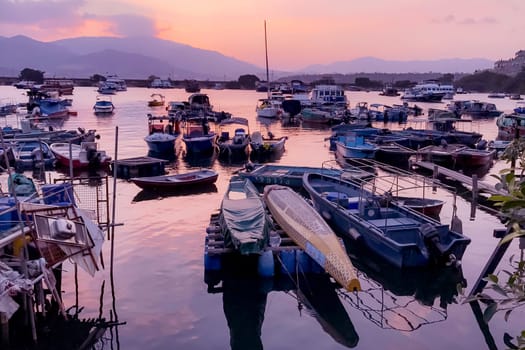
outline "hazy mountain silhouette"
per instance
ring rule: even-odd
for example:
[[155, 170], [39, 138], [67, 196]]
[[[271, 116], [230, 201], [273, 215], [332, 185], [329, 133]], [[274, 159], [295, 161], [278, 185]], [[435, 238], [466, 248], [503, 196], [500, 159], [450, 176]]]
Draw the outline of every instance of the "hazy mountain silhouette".
[[421, 73], [431, 72], [452, 73], [472, 73], [478, 70], [488, 69], [493, 68], [494, 62], [490, 60], [479, 58], [465, 59], [457, 58], [433, 60], [423, 60], [397, 61], [385, 60], [373, 57], [363, 57], [348, 61], [341, 61], [323, 65], [318, 64], [309, 66], [301, 70], [308, 73], [320, 74], [333, 73]]
[[[124, 78], [145, 79], [151, 75], [179, 80], [192, 78], [202, 80], [236, 80], [242, 74], [254, 74], [264, 79], [265, 69], [257, 66], [214, 51], [201, 49], [171, 41], [148, 37], [83, 37], [59, 40], [52, 42], [42, 42], [23, 36], [15, 36], [10, 38], [0, 37], [0, 75], [17, 76], [22, 69], [27, 68], [42, 70], [48, 76], [86, 78], [95, 74], [116, 74]], [[477, 70], [493, 68], [493, 62], [486, 59], [447, 59], [427, 61], [389, 61], [371, 57], [364, 57], [355, 60], [336, 62], [324, 65], [312, 65], [294, 72], [285, 72], [272, 70], [272, 77], [277, 78], [294, 74], [367, 73], [415, 73], [430, 72], [453, 73], [471, 73]]]

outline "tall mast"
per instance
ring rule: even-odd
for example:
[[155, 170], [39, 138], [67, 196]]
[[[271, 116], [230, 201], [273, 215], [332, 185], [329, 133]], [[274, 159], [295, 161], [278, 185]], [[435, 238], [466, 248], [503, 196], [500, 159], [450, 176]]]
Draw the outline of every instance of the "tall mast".
[[266, 68], [267, 87], [267, 94], [269, 100], [270, 98], [270, 89], [269, 72], [268, 61], [267, 42], [266, 25], [266, 21], [264, 21], [264, 25], [265, 41], [265, 50]]

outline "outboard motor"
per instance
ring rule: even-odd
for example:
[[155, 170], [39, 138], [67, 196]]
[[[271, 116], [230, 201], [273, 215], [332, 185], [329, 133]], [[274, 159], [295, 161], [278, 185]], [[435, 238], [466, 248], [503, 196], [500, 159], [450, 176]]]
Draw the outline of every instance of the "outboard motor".
[[435, 257], [436, 262], [442, 262], [446, 258], [445, 254], [446, 252], [446, 248], [441, 242], [438, 230], [435, 226], [429, 223], [425, 223], [420, 226], [419, 230], [423, 238], [425, 244], [429, 250], [431, 257]]

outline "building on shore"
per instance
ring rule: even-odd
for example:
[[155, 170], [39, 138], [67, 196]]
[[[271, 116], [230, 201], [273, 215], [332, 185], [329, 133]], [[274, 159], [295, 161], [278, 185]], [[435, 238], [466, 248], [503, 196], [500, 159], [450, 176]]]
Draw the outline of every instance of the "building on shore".
[[520, 50], [515, 53], [515, 57], [507, 60], [499, 60], [495, 62], [494, 67], [494, 72], [503, 74], [511, 76], [514, 76], [521, 72], [525, 64], [525, 50]]

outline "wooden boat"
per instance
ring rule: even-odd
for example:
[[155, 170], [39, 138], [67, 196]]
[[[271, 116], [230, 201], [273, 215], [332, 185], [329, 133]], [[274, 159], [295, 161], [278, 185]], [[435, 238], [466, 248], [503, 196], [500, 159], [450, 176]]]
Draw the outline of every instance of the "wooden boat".
[[453, 161], [456, 168], [460, 168], [479, 167], [484, 166], [491, 163], [494, 159], [496, 152], [494, 149], [490, 150], [484, 150], [467, 148], [463, 148], [458, 150], [452, 154]]
[[[219, 152], [221, 155], [234, 156], [247, 156], [248, 152], [250, 138], [249, 135], [249, 130], [248, 121], [246, 118], [238, 117], [230, 117], [232, 118], [225, 119], [220, 122], [218, 127], [220, 136], [217, 139], [217, 144], [219, 148]], [[230, 137], [230, 131], [233, 127], [233, 136]]]
[[449, 144], [444, 142], [440, 145], [431, 145], [421, 148], [417, 153], [423, 160], [446, 166], [453, 164], [453, 154], [462, 149], [468, 148], [466, 145], [460, 144]]
[[328, 176], [306, 173], [303, 178], [303, 186], [310, 196], [316, 209], [340, 234], [345, 235], [355, 240], [363, 241], [365, 245], [391, 263], [399, 267], [419, 267], [433, 265], [444, 265], [453, 263], [461, 260], [467, 245], [471, 242], [469, 238], [434, 219], [391, 201], [384, 203], [380, 203], [382, 198], [355, 183]]
[[111, 161], [111, 157], [107, 155], [105, 151], [101, 150], [98, 150], [98, 144], [95, 142], [83, 142], [79, 145], [66, 143], [54, 143], [50, 145], [50, 149], [54, 153], [58, 163], [59, 164], [65, 167], [69, 167], [71, 164], [74, 169], [86, 168], [107, 167]]
[[277, 185], [270, 185], [265, 187], [264, 194], [264, 199], [274, 219], [285, 232], [311, 257], [322, 267], [342, 286], [349, 291], [360, 290], [360, 284], [352, 264], [343, 246], [333, 231], [319, 214], [299, 194], [288, 187]]
[[163, 106], [165, 103], [165, 96], [161, 94], [157, 93], [155, 93], [151, 95], [152, 100], [148, 101], [148, 106], [151, 107], [156, 107]]
[[263, 137], [260, 132], [256, 131], [251, 134], [249, 144], [252, 153], [257, 154], [269, 154], [283, 152], [285, 147], [285, 143], [287, 139], [287, 136], [277, 137], [277, 138], [270, 132], [268, 137]]
[[270, 222], [266, 213], [263, 201], [257, 189], [249, 180], [238, 177], [233, 177], [230, 182], [221, 204], [219, 219], [222, 234], [224, 235], [225, 246], [234, 248], [238, 252], [243, 255], [254, 254], [262, 254], [268, 245], [269, 239]]
[[350, 167], [343, 169], [324, 167], [312, 167], [272, 164], [265, 164], [261, 165], [247, 165], [244, 170], [238, 172], [239, 176], [250, 179], [255, 185], [262, 185], [275, 184], [288, 186], [298, 190], [303, 187], [303, 175], [308, 172], [311, 173], [318, 173], [335, 177], [340, 177], [344, 179], [365, 181], [373, 177], [372, 173], [360, 169], [356, 167]]
[[428, 198], [406, 197], [399, 196], [395, 196], [391, 198], [396, 204], [400, 206], [404, 206], [417, 211], [428, 216], [438, 219], [444, 203], [444, 201], [438, 199]]
[[395, 142], [381, 142], [376, 144], [377, 146], [377, 150], [374, 157], [377, 161], [385, 163], [396, 166], [408, 166], [409, 158], [416, 154], [416, 151], [398, 144]]
[[191, 171], [186, 173], [174, 174], [157, 176], [139, 177], [132, 178], [129, 180], [142, 189], [174, 189], [198, 186], [215, 183], [218, 177], [218, 173], [210, 169], [203, 169], [201, 170]]

